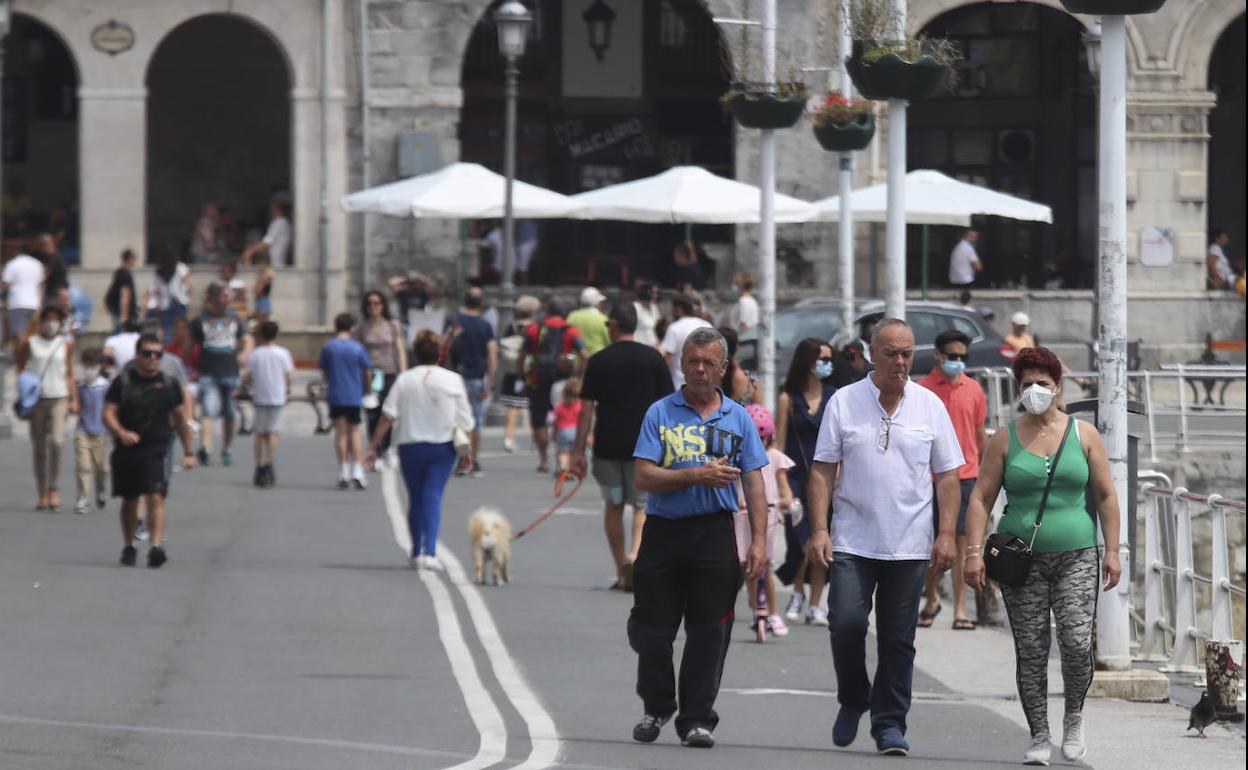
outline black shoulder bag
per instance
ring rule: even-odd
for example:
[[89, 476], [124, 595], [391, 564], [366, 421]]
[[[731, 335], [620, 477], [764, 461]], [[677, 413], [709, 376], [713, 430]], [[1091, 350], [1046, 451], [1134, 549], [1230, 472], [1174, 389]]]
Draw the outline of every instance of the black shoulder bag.
[[1055, 473], [1063, 450], [1075, 422], [1071, 417], [1048, 470], [1046, 483], [1035, 519], [1030, 543], [1026, 543], [1018, 536], [1002, 532], [993, 533], [987, 540], [984, 550], [983, 557], [988, 577], [1002, 584], [1013, 587], [1022, 586], [1027, 580], [1032, 563], [1032, 549], [1041, 524]]

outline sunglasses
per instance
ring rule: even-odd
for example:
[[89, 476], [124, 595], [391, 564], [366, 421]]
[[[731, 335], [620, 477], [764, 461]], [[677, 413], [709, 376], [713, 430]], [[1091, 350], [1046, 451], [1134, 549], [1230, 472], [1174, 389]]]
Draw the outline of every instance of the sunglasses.
[[953, 353], [942, 353], [943, 357], [947, 360], [952, 361], [966, 361], [969, 354]]
[[890, 442], [891, 426], [892, 422], [890, 417], [881, 417], [881, 421], [877, 441], [878, 448], [882, 451], [887, 451]]
[[142, 350], [137, 352], [137, 356], [141, 358], [152, 359], [158, 359], [163, 358], [164, 352], [159, 350]]

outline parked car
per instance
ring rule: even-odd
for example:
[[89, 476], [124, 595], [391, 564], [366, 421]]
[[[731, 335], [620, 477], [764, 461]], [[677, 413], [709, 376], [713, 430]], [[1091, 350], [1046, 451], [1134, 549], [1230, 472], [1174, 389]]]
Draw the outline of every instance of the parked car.
[[[884, 316], [884, 301], [875, 299], [855, 300], [854, 327], [849, 330], [841, 329], [842, 301], [833, 299], [809, 299], [776, 313], [775, 324], [777, 380], [782, 379], [787, 371], [796, 344], [806, 337], [814, 337], [829, 341], [837, 351], [854, 339], [869, 341], [871, 330]], [[924, 375], [935, 366], [934, 339], [940, 332], [950, 329], [960, 330], [972, 339], [968, 354], [967, 367], [1003, 366], [1009, 363], [1000, 352], [1005, 340], [978, 314], [955, 304], [931, 301], [911, 301], [906, 304], [906, 316], [915, 333], [916, 347], [913, 375]], [[757, 369], [757, 331], [754, 329], [742, 334], [737, 356], [738, 364], [747, 369]]]

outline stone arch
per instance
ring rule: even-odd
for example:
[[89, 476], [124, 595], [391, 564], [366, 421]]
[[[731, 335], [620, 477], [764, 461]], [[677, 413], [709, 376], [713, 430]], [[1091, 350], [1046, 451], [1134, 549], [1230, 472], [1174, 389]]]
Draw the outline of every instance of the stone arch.
[[1206, 89], [1209, 76], [1209, 65], [1215, 47], [1226, 29], [1246, 12], [1242, 3], [1224, 2], [1206, 0], [1184, 19], [1177, 34], [1173, 60], [1183, 81], [1191, 88], [1201, 90]]
[[237, 10], [232, 11], [193, 13], [186, 16], [170, 26], [164, 31], [159, 40], [152, 45], [149, 56], [144, 66], [144, 82], [150, 81], [152, 66], [161, 50], [170, 38], [188, 25], [207, 18], [223, 18], [240, 22], [260, 33], [266, 38], [280, 56], [284, 66], [286, 77], [292, 89], [302, 86], [298, 70], [290, 54], [290, 49], [287, 43], [277, 31], [257, 17]]
[[[147, 63], [147, 255], [155, 261], [173, 251], [183, 258], [226, 257], [237, 255], [250, 232], [264, 232], [271, 200], [290, 201], [293, 185], [293, 94], [295, 72], [282, 41], [253, 17], [235, 13], [196, 14], [173, 26], [154, 48]], [[203, 204], [210, 202], [229, 208], [236, 225], [236, 239], [210, 251], [194, 248], [191, 237]]]
[[75, 50], [74, 41], [63, 33], [56, 22], [48, 16], [40, 13], [35, 9], [24, 8], [12, 11], [12, 16], [14, 20], [23, 18], [39, 25], [52, 35], [64, 49], [73, 68], [76, 82], [82, 83], [82, 76], [79, 61], [79, 52]]

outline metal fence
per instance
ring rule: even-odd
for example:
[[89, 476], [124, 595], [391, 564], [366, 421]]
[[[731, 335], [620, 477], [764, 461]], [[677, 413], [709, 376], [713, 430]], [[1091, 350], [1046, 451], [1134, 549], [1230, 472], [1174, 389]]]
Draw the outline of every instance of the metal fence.
[[[1245, 602], [1245, 588], [1233, 582], [1227, 528], [1228, 516], [1245, 516], [1245, 502], [1216, 495], [1202, 496], [1174, 486], [1165, 474], [1146, 470], [1139, 473], [1144, 504], [1145, 535], [1143, 604], [1142, 609], [1132, 595], [1132, 616], [1140, 631], [1139, 659], [1165, 661], [1162, 671], [1202, 673], [1197, 647], [1202, 639], [1244, 640], [1243, 627], [1235, 624], [1234, 602]], [[1193, 539], [1193, 519], [1210, 518], [1212, 533], [1212, 553], [1209, 564], [1197, 565]], [[1211, 591], [1211, 608], [1206, 626], [1198, 622], [1197, 593], [1204, 585]]]
[[[1141, 404], [1141, 420], [1147, 426], [1139, 431], [1141, 441], [1147, 445], [1149, 462], [1158, 462], [1157, 447], [1174, 446], [1184, 453], [1196, 446], [1242, 447], [1246, 436], [1245, 423], [1248, 419], [1246, 408], [1248, 377], [1244, 366], [1212, 366], [1179, 364], [1158, 369], [1128, 372], [1129, 398]], [[983, 387], [988, 399], [988, 424], [990, 429], [1004, 427], [1016, 414], [1015, 405], [1018, 395], [1012, 371], [1006, 367], [978, 368], [966, 370]], [[1093, 371], [1077, 372], [1064, 372], [1063, 379], [1068, 393], [1080, 388], [1094, 394], [1099, 373]], [[1227, 405], [1228, 393], [1232, 404]]]

